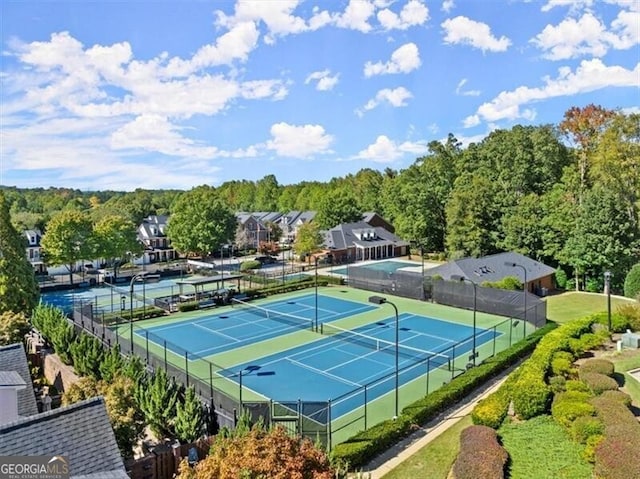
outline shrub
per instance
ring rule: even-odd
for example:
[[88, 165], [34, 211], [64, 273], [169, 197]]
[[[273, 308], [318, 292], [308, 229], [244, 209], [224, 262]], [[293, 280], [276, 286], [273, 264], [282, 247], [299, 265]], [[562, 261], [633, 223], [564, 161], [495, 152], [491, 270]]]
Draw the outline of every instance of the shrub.
[[555, 421], [567, 429], [571, 428], [573, 422], [578, 418], [584, 416], [591, 416], [595, 414], [595, 409], [593, 405], [589, 403], [590, 395], [587, 393], [573, 391], [558, 394], [554, 399], [551, 410]]
[[482, 478], [499, 479], [504, 478], [504, 468], [508, 458], [508, 454], [498, 442], [496, 431], [486, 426], [473, 425], [468, 427], [462, 431], [460, 438], [460, 450], [452, 469], [454, 479], [473, 479]]
[[532, 374], [521, 374], [518, 383], [514, 386], [513, 397], [514, 408], [517, 415], [523, 419], [529, 419], [544, 413], [548, 410], [551, 397], [551, 392], [549, 388], [542, 379]]
[[551, 365], [551, 372], [556, 376], [569, 376], [573, 369], [573, 363], [574, 357], [570, 352], [564, 351], [559, 351], [553, 354]]
[[494, 429], [498, 429], [506, 417], [511, 400], [511, 389], [515, 383], [518, 377], [518, 371], [514, 371], [505, 381], [499, 389], [477, 403], [472, 412], [472, 420], [475, 425], [483, 425]]
[[604, 435], [600, 434], [596, 434], [588, 437], [583, 451], [582, 456], [587, 462], [591, 463], [595, 463], [595, 452], [597, 447], [604, 439]]
[[615, 371], [614, 364], [606, 359], [594, 358], [593, 359], [589, 359], [580, 365], [579, 370], [579, 375], [582, 379], [582, 375], [586, 373], [596, 373], [603, 374], [607, 376], [613, 376]]
[[240, 264], [240, 270], [241, 272], [245, 272], [251, 270], [260, 269], [262, 264], [258, 261], [254, 260], [248, 260], [250, 261], [245, 261]]
[[178, 306], [178, 310], [181, 312], [186, 312], [193, 311], [197, 309], [198, 309], [198, 302], [196, 301], [191, 301], [189, 302], [179, 303]]
[[[640, 305], [636, 304], [625, 304], [617, 307], [615, 316], [619, 316], [621, 318], [620, 321], [625, 323], [626, 327], [619, 331], [623, 331], [628, 328], [634, 331], [640, 331]], [[612, 323], [613, 321], [613, 315], [612, 316]]]
[[596, 277], [591, 277], [587, 279], [585, 286], [585, 290], [588, 292], [598, 292], [602, 290], [602, 285], [600, 280]]
[[575, 278], [568, 278], [566, 284], [566, 290], [575, 290], [576, 286], [576, 283]]
[[566, 391], [577, 391], [590, 393], [589, 387], [582, 381], [580, 380], [570, 380], [566, 381], [565, 386]]
[[640, 292], [640, 262], [639, 264], [634, 265], [628, 273], [625, 279], [624, 286], [624, 296], [631, 298], [636, 298]]
[[70, 347], [70, 353], [72, 357], [75, 371], [79, 376], [90, 376], [98, 380], [101, 379], [100, 368], [104, 353], [102, 346], [99, 340], [87, 334], [81, 334]]
[[619, 390], [608, 390], [603, 392], [600, 397], [605, 400], [609, 400], [621, 403], [622, 404], [627, 407], [630, 407], [632, 403], [632, 399], [629, 395]]
[[567, 285], [567, 276], [566, 272], [562, 269], [558, 268], [555, 273], [555, 278], [556, 284], [559, 289], [565, 289]]
[[596, 417], [584, 415], [576, 418], [573, 422], [570, 430], [573, 440], [582, 444], [587, 444], [588, 439], [593, 436], [604, 434], [604, 425], [601, 420]]
[[549, 379], [548, 383], [551, 390], [554, 394], [557, 393], [562, 392], [566, 390], [566, 385], [567, 379], [563, 376], [554, 376]]
[[618, 390], [618, 383], [612, 378], [603, 374], [595, 373], [581, 373], [581, 378], [593, 393], [595, 395], [599, 395], [608, 390]]

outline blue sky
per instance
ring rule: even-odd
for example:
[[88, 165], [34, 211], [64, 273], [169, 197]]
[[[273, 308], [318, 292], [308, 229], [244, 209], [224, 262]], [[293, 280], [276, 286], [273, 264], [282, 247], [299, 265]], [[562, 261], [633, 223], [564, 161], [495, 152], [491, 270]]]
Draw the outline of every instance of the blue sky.
[[0, 184], [24, 187], [68, 187], [84, 189], [187, 188], [202, 184], [218, 185], [233, 179], [257, 180], [272, 173], [282, 185], [309, 180], [325, 181], [364, 169], [404, 169], [425, 153], [427, 143], [453, 134], [465, 144], [479, 141], [493, 130], [523, 124], [558, 123], [568, 108], [592, 103], [629, 112], [640, 112], [640, 0], [484, 0], [388, 0], [90, 1], [55, 1], [3, 0], [1, 4]]

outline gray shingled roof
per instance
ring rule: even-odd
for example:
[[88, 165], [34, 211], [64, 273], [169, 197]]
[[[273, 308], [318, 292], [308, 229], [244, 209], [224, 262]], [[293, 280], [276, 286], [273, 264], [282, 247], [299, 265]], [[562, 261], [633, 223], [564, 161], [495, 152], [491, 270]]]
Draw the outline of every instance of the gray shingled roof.
[[31, 379], [26, 353], [21, 343], [16, 343], [9, 345], [0, 347], [0, 370], [5, 371], [16, 371], [26, 383], [27, 387], [18, 391], [18, 414], [21, 416], [30, 416], [38, 413], [38, 409]]
[[485, 281], [496, 282], [508, 276], [516, 276], [520, 282], [524, 282], [524, 272], [522, 268], [504, 265], [507, 262], [522, 265], [527, 271], [527, 282], [530, 283], [555, 273], [554, 269], [542, 263], [515, 252], [506, 252], [478, 258], [465, 258], [449, 262], [445, 264], [428, 270], [430, 276], [438, 275], [448, 280], [453, 275], [463, 276], [478, 284]]
[[[361, 245], [372, 246], [383, 245], [392, 242], [396, 246], [408, 245], [408, 243], [382, 227], [373, 227], [363, 221], [352, 223], [344, 223], [324, 232], [324, 244], [327, 248], [341, 250], [351, 247], [356, 244]], [[372, 240], [358, 240], [356, 233], [360, 230], [373, 230], [376, 234], [376, 238]]]
[[60, 455], [68, 458], [71, 477], [93, 474], [97, 477], [115, 477], [97, 473], [125, 471], [123, 464], [107, 414], [105, 403], [102, 397], [96, 397], [70, 405], [28, 417], [0, 426], [0, 455]]

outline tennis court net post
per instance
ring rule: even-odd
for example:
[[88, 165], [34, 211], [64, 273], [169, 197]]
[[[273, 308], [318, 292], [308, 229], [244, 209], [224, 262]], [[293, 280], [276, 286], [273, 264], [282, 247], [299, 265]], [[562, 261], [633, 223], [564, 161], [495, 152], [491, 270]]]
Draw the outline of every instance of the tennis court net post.
[[264, 318], [282, 323], [301, 329], [309, 329], [314, 332], [314, 320], [292, 314], [280, 312], [275, 310], [249, 303], [245, 301], [236, 298], [232, 298], [231, 303], [233, 309], [239, 311], [247, 312], [255, 315], [261, 318]]

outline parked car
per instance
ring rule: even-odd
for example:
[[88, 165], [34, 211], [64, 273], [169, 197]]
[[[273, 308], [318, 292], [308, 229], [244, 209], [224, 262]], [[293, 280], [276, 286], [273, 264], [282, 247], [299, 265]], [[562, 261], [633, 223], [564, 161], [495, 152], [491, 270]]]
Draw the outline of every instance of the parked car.
[[261, 256], [257, 256], [254, 260], [259, 262], [263, 265], [268, 264], [273, 264], [277, 262], [278, 261], [275, 257], [267, 255], [263, 255]]

